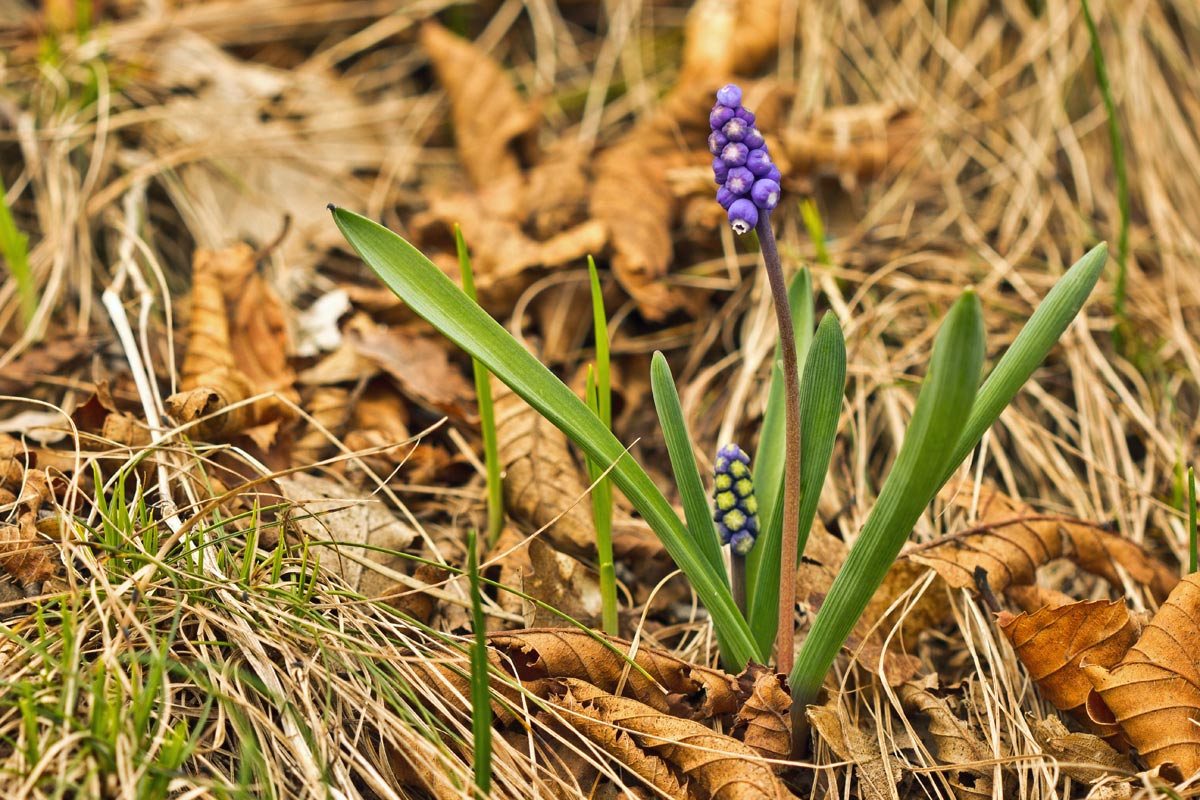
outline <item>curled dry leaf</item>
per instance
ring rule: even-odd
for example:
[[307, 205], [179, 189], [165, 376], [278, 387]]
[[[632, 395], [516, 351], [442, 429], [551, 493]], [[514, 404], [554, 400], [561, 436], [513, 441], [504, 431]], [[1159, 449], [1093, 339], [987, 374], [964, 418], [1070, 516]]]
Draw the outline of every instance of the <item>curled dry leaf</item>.
[[[195, 255], [191, 313], [187, 353], [182, 368], [180, 391], [166, 399], [167, 410], [184, 424], [207, 418], [197, 426], [197, 436], [207, 439], [225, 438], [243, 433], [251, 436], [260, 447], [268, 447], [273, 441], [279, 424], [293, 418], [292, 404], [299, 400], [292, 385], [295, 377], [288, 364], [283, 305], [255, 269], [255, 252], [244, 243], [221, 251], [199, 249]], [[242, 401], [266, 392], [274, 392], [242, 406]]]
[[[1074, 780], [1089, 784], [1102, 779], [1111, 777], [1114, 772], [1132, 775], [1137, 771], [1128, 757], [1120, 753], [1098, 736], [1088, 733], [1072, 732], [1055, 716], [1033, 721], [1030, 727], [1035, 738], [1046, 753], [1059, 761], [1062, 771]], [[1124, 797], [1130, 795], [1128, 782], [1111, 784], [1113, 789], [1124, 786]], [[1111, 797], [1121, 796], [1110, 794]]]
[[1121, 732], [1115, 725], [1102, 725], [1090, 720], [1083, 708], [1092, 689], [1091, 682], [1080, 666], [1084, 662], [1105, 669], [1115, 666], [1138, 638], [1138, 629], [1123, 600], [1079, 602], [1017, 615], [1002, 611], [996, 621], [1044, 697], [1057, 708], [1092, 726], [1095, 733], [1115, 743]]
[[453, 34], [437, 23], [427, 22], [421, 27], [421, 41], [450, 100], [454, 123], [454, 132], [460, 159], [475, 187], [485, 187], [496, 181], [520, 173], [520, 162], [512, 147], [514, 140], [536, 128], [539, 112], [522, 100], [499, 64], [473, 44]]
[[492, 634], [490, 644], [507, 657], [509, 671], [515, 670], [517, 678], [523, 681], [568, 678], [586, 681], [609, 693], [617, 691], [624, 675], [623, 695], [636, 699], [660, 712], [705, 719], [735, 711], [740, 703], [739, 686], [736, 679], [720, 671], [698, 666], [645, 646], [639, 646], [633, 660], [640, 669], [632, 669], [625, 655], [632, 648], [628, 641], [575, 630], [535, 629]]
[[751, 748], [733, 738], [719, 734], [696, 722], [667, 715], [638, 701], [613, 695], [589, 683], [575, 679], [564, 679], [561, 692], [552, 698], [572, 728], [599, 746], [651, 786], [673, 798], [705, 798], [709, 800], [785, 800], [793, 797], [766, 764], [762, 763]]
[[[992, 766], [974, 767], [968, 765], [989, 760], [993, 755], [982, 739], [967, 722], [959, 718], [951, 709], [946, 699], [936, 696], [926, 686], [910, 682], [899, 688], [899, 696], [903, 708], [907, 713], [923, 715], [928, 721], [927, 732], [934, 756], [943, 764], [965, 767], [964, 771], [976, 776], [989, 777], [992, 772]], [[952, 770], [950, 777], [955, 783], [966, 784], [960, 777], [959, 770]]]
[[[1067, 517], [1040, 515], [1032, 507], [1008, 497], [993, 487], [979, 488], [977, 507], [979, 520], [974, 528], [946, 536], [910, 551], [904, 557], [933, 568], [954, 588], [975, 588], [975, 568], [984, 568], [994, 591], [1001, 591], [1014, 584], [1033, 584], [1038, 568], [1054, 558], [1067, 557], [1084, 569], [1118, 586], [1122, 585], [1119, 569], [1123, 569], [1135, 580], [1146, 585], [1157, 600], [1165, 597], [1178, 579], [1172, 571], [1137, 545], [1096, 524]], [[973, 503], [972, 484], [947, 484], [941, 498], [965, 509]]]
[[26, 457], [21, 444], [5, 437], [0, 442], [0, 500], [0, 506], [11, 509], [0, 523], [0, 568], [16, 579], [25, 582], [41, 581], [51, 577], [55, 571], [50, 548], [39, 535], [38, 518], [42, 505], [53, 500], [46, 474], [40, 469], [25, 469]]
[[767, 758], [781, 760], [789, 759], [791, 755], [790, 712], [792, 699], [783, 685], [783, 677], [762, 665], [750, 664], [738, 679], [745, 685], [749, 685], [746, 699], [737, 712], [734, 733], [741, 733], [741, 739], [761, 755]]
[[1164, 772], [1187, 778], [1200, 770], [1200, 660], [1200, 575], [1192, 573], [1182, 579], [1120, 662], [1111, 668], [1086, 662], [1081, 667], [1096, 691], [1088, 701], [1089, 714], [1102, 719], [1110, 714], [1132, 746], [1151, 767], [1164, 766]]
[[835, 696], [824, 705], [807, 707], [806, 715], [820, 739], [834, 752], [838, 759], [853, 763], [858, 777], [858, 795], [865, 800], [880, 800], [897, 796], [897, 787], [904, 774], [899, 760], [889, 754], [884, 755], [877, 735], [863, 730], [845, 717]]
[[513, 518], [532, 530], [546, 529], [544, 535], [560, 550], [571, 555], [589, 557], [594, 554], [595, 536], [586, 484], [582, 481], [581, 472], [569, 449], [566, 436], [505, 385], [493, 377], [491, 381], [495, 410], [498, 454], [505, 477], [503, 484], [505, 508]]

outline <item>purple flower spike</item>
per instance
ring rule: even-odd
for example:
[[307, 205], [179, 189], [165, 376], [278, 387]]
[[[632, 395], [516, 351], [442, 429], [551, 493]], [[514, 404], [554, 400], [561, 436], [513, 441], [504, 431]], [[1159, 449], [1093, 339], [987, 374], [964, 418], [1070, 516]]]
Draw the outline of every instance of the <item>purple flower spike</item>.
[[710, 128], [717, 130], [734, 117], [734, 108], [718, 104], [714, 106], [710, 114]]
[[723, 185], [717, 192], [716, 198], [719, 204], [727, 211], [733, 203], [733, 202], [739, 198]]
[[727, 122], [722, 128], [721, 131], [729, 141], [735, 142], [739, 142], [743, 140], [746, 134], [751, 128], [743, 121], [735, 117]]
[[742, 197], [734, 202], [728, 210], [728, 217], [733, 231], [740, 236], [747, 233], [757, 225], [759, 215], [757, 206], [749, 199]]
[[768, 179], [760, 179], [753, 184], [750, 195], [753, 202], [760, 209], [768, 212], [774, 209], [778, 203], [780, 192], [780, 186], [776, 181]]
[[746, 134], [742, 141], [746, 146], [752, 150], [760, 148], [766, 150], [764, 138], [757, 128], [751, 128]]
[[708, 146], [709, 150], [714, 156], [720, 154], [722, 150], [729, 142], [728, 138], [720, 131], [713, 131], [708, 138]]
[[725, 188], [735, 195], [744, 195], [749, 192], [755, 180], [754, 174], [744, 167], [734, 167], [729, 170], [725, 183]]
[[736, 108], [741, 105], [742, 99], [742, 91], [736, 84], [728, 84], [717, 91], [716, 97], [718, 104], [732, 108]]
[[757, 177], [765, 177], [773, 165], [769, 155], [764, 149], [754, 149], [749, 151], [744, 165]]
[[720, 156], [730, 167], [737, 167], [745, 165], [749, 152], [745, 145], [737, 142], [731, 142], [722, 149]]
[[712, 166], [715, 180], [718, 186], [723, 186], [727, 177], [729, 169], [729, 165], [722, 159], [718, 157], [713, 159]]

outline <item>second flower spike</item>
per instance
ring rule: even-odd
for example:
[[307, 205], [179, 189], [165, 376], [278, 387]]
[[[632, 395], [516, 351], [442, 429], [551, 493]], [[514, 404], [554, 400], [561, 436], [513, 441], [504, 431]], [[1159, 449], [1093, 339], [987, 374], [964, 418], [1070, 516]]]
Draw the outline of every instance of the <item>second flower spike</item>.
[[718, 451], [714, 469], [714, 518], [723, 544], [729, 544], [734, 555], [745, 557], [753, 547], [758, 534], [758, 506], [749, 469], [750, 458], [737, 444], [727, 444]]

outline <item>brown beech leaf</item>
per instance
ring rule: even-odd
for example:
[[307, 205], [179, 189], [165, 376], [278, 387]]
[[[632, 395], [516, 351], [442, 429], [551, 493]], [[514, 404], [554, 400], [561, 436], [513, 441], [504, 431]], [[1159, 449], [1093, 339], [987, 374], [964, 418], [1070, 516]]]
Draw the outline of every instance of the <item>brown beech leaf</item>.
[[1164, 766], [1164, 772], [1186, 778], [1200, 771], [1200, 659], [1200, 575], [1192, 573], [1181, 580], [1119, 663], [1110, 668], [1084, 661], [1082, 668], [1096, 691], [1089, 701], [1089, 712], [1099, 717], [1098, 711], [1108, 710], [1130, 743], [1150, 767]]
[[[55, 565], [51, 557], [51, 546], [41, 538], [38, 528], [38, 513], [43, 504], [53, 500], [46, 474], [40, 469], [27, 469], [13, 480], [6, 480], [0, 487], [0, 506], [11, 507], [10, 511], [0, 523], [0, 568], [16, 579], [25, 582], [43, 581], [55, 573]], [[22, 457], [8, 441], [4, 448], [10, 452], [4, 478], [13, 478], [11, 465], [21, 463]]]
[[1056, 608], [1076, 602], [1074, 598], [1062, 592], [1037, 585], [1011, 585], [1005, 589], [1005, 597], [1023, 611], [1031, 613], [1046, 607]]
[[853, 191], [860, 182], [872, 180], [890, 167], [895, 167], [905, 156], [915, 141], [920, 123], [919, 118], [912, 110], [893, 102], [836, 107], [823, 110], [800, 126], [783, 131], [783, 148], [791, 167], [790, 173], [795, 176], [816, 177], [830, 176], [838, 178], [845, 190]]
[[[1008, 612], [1000, 612], [997, 622], [1044, 697], [1059, 709], [1086, 723], [1090, 723], [1084, 707], [1093, 685], [1080, 667], [1083, 662], [1107, 669], [1116, 665], [1138, 638], [1138, 629], [1123, 600], [1113, 602], [1101, 601], [1078, 602], [1053, 608], [1046, 607], [1031, 613], [1012, 614]], [[1111, 740], [1120, 733], [1115, 726], [1092, 725], [1095, 733]]]
[[[568, 627], [577, 622], [595, 628], [601, 620], [602, 604], [598, 574], [576, 559], [558, 551], [538, 538], [533, 538], [527, 546], [532, 569], [523, 576], [521, 585], [524, 593], [532, 599], [525, 600], [523, 610], [526, 627]], [[564, 619], [563, 614], [571, 619]]]
[[318, 386], [311, 394], [304, 406], [311, 419], [300, 433], [292, 448], [293, 464], [304, 465], [312, 464], [322, 459], [332, 448], [332, 438], [340, 435], [347, 421], [350, 408], [350, 390], [337, 386]]
[[791, 753], [790, 712], [792, 698], [783, 685], [783, 677], [762, 665], [750, 664], [739, 677], [739, 681], [750, 686], [746, 699], [736, 715], [734, 731], [749, 746], [766, 758], [782, 760], [790, 759]]
[[[932, 751], [936, 758], [944, 764], [959, 766], [969, 765], [991, 759], [993, 755], [982, 739], [972, 730], [969, 724], [952, 711], [946, 699], [936, 696], [926, 686], [910, 682], [899, 688], [899, 696], [902, 706], [907, 713], [924, 715], [929, 723], [925, 729], [932, 744]], [[984, 767], [966, 766], [964, 770], [978, 776], [991, 776], [992, 769], [991, 765]], [[952, 771], [950, 778], [961, 783], [957, 771]]]
[[[286, 361], [286, 344], [279, 337], [283, 335], [283, 309], [254, 272], [254, 253], [245, 243], [221, 251], [198, 249], [195, 255], [191, 313], [187, 353], [183, 362], [180, 391], [166, 399], [167, 410], [183, 424], [213, 415], [199, 424], [195, 433], [201, 438], [225, 438], [242, 433], [251, 435], [262, 448], [272, 444], [277, 426], [295, 416], [291, 404], [299, 399], [292, 385], [294, 377]], [[239, 311], [242, 295], [234, 293], [253, 282], [259, 288], [253, 293], [262, 307], [274, 306], [274, 312], [264, 312], [264, 322], [252, 321], [253, 307]], [[263, 392], [276, 392], [245, 405], [237, 404]], [[241, 313], [237, 326], [231, 328], [231, 315]], [[242, 367], [250, 369], [260, 383], [256, 385]]]
[[587, 489], [564, 435], [509, 388], [493, 377], [491, 382], [495, 409], [498, 454], [505, 477], [503, 486], [506, 509], [513, 518], [532, 530], [539, 530], [548, 525], [544, 534], [557, 549], [574, 556], [591, 557], [595, 551], [595, 535]]
[[376, 499], [332, 480], [302, 473], [293, 474], [275, 479], [285, 497], [295, 505], [290, 514], [290, 521], [319, 548], [322, 564], [343, 577], [353, 590], [371, 594], [377, 593], [377, 585], [364, 586], [372, 574], [370, 564], [377, 563], [398, 570], [403, 568], [404, 558], [389, 551], [402, 551], [411, 544], [417, 534]]
[[838, 698], [834, 697], [824, 705], [807, 707], [806, 714], [816, 733], [838, 758], [853, 763], [858, 777], [859, 796], [866, 800], [889, 798], [897, 796], [896, 786], [903, 776], [903, 770], [899, 760], [889, 754], [885, 765], [879, 741], [875, 734], [861, 729], [845, 717], [838, 703]]
[[361, 356], [376, 364], [394, 378], [406, 395], [432, 411], [450, 415], [458, 419], [470, 419], [474, 417], [474, 388], [457, 366], [450, 362], [445, 347], [431, 336], [411, 333], [401, 328], [369, 324], [365, 322], [346, 331], [347, 339]]
[[[1013, 584], [1034, 584], [1037, 568], [1054, 559], [1066, 556], [1084, 569], [1120, 587], [1119, 566], [1145, 584], [1156, 597], [1172, 588], [1177, 579], [1174, 573], [1135, 544], [1096, 524], [1067, 517], [1038, 514], [1032, 507], [1008, 497], [995, 488], [984, 486], [979, 489], [977, 506], [978, 518], [976, 526], [909, 550], [903, 557], [932, 568], [954, 588], [975, 588], [975, 569], [984, 568], [994, 591], [1001, 591]], [[969, 508], [973, 501], [973, 486], [968, 482], [952, 482], [941, 492], [942, 499], [962, 508]]]
[[575, 679], [564, 679], [562, 694], [553, 698], [574, 729], [598, 745], [650, 785], [670, 797], [715, 800], [786, 800], [793, 797], [765, 763], [760, 761], [753, 749], [731, 737], [719, 734], [697, 722], [667, 715], [638, 701], [613, 695], [589, 683]]
[[37, 344], [6, 365], [0, 374], [0, 394], [25, 396], [30, 387], [38, 384], [48, 377], [65, 375], [73, 363], [96, 351], [97, 341], [82, 337], [57, 338]]
[[425, 22], [421, 29], [421, 41], [449, 98], [453, 115], [455, 138], [460, 159], [472, 182], [479, 188], [520, 172], [520, 163], [512, 147], [512, 141], [536, 128], [539, 112], [522, 100], [498, 63], [473, 44], [453, 34], [435, 22]]
[[[1030, 727], [1035, 738], [1046, 753], [1059, 761], [1061, 770], [1072, 779], [1087, 784], [1109, 777], [1115, 772], [1131, 775], [1137, 771], [1128, 757], [1120, 753], [1097, 735], [1079, 732], [1070, 732], [1058, 718], [1053, 716], [1033, 721]], [[1129, 797], [1129, 786], [1127, 782], [1114, 784], [1112, 788], [1125, 787], [1124, 797]]]
[[735, 678], [719, 671], [695, 665], [645, 646], [639, 646], [633, 660], [641, 670], [630, 668], [625, 655], [630, 652], [630, 643], [620, 639], [568, 629], [533, 629], [492, 634], [488, 641], [511, 662], [507, 669], [516, 671], [516, 677], [525, 682], [547, 679], [571, 678], [586, 681], [608, 692], [616, 692], [625, 675], [623, 695], [637, 699], [659, 711], [701, 719], [734, 712], [740, 703], [738, 682]]

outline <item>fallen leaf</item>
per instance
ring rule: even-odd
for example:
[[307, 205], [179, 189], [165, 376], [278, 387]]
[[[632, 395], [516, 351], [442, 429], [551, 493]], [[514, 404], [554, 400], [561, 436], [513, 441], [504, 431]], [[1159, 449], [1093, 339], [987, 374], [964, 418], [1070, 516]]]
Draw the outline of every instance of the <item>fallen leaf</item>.
[[[1089, 785], [1099, 780], [1114, 777], [1113, 772], [1131, 775], [1138, 772], [1128, 757], [1120, 753], [1101, 738], [1093, 734], [1069, 731], [1058, 718], [1053, 716], [1033, 721], [1030, 728], [1035, 738], [1046, 754], [1051, 756], [1059, 762], [1059, 768], [1072, 779]], [[1124, 786], [1124, 795], [1108, 794], [1115, 799], [1118, 795], [1127, 797], [1131, 794], [1128, 780], [1108, 785], [1113, 792], [1119, 792], [1119, 787]]]
[[340, 435], [348, 419], [350, 408], [351, 391], [337, 386], [318, 386], [305, 403], [305, 408], [310, 418], [292, 446], [292, 462], [298, 465], [309, 465], [321, 460], [333, 448], [333, 439]]
[[8, 457], [0, 452], [0, 475], [4, 480], [0, 484], [0, 506], [12, 508], [0, 525], [0, 568], [17, 580], [28, 583], [46, 580], [55, 573], [55, 564], [51, 558], [52, 546], [43, 540], [38, 529], [39, 510], [53, 499], [45, 473], [38, 469], [23, 469], [19, 475], [14, 473], [14, 465], [22, 464], [24, 456], [9, 441], [3, 445]]
[[742, 741], [767, 759], [786, 760], [791, 757], [791, 741], [790, 720], [791, 696], [783, 685], [783, 677], [762, 665], [750, 664], [739, 678], [742, 683], [750, 686], [746, 699], [736, 714], [734, 734], [740, 733]]
[[484, 187], [521, 172], [520, 164], [512, 146], [515, 139], [536, 129], [539, 112], [522, 100], [498, 63], [473, 44], [451, 33], [435, 22], [425, 22], [421, 28], [421, 41], [449, 98], [453, 116], [455, 138], [460, 160], [475, 187]]
[[[978, 495], [978, 519], [975, 526], [910, 550], [902, 557], [933, 568], [952, 588], [975, 588], [975, 569], [983, 568], [994, 591], [1001, 591], [1014, 584], [1033, 584], [1039, 567], [1056, 558], [1067, 557], [1084, 569], [1106, 579], [1115, 586], [1122, 586], [1118, 567], [1145, 583], [1156, 599], [1168, 592], [1178, 579], [1174, 572], [1133, 543], [1097, 524], [1062, 516], [1044, 515], [990, 487], [980, 487]], [[960, 507], [969, 508], [974, 500], [972, 484], [953, 482], [941, 492], [942, 499]]]
[[295, 506], [289, 510], [289, 521], [311, 540], [310, 547], [320, 554], [322, 565], [343, 578], [352, 590], [372, 596], [380, 593], [382, 586], [391, 584], [385, 577], [382, 582], [371, 571], [371, 563], [378, 563], [393, 569], [402, 569], [405, 559], [400, 555], [414, 540], [416, 533], [376, 499], [335, 481], [303, 473], [275, 478], [284, 497]]
[[589, 683], [575, 679], [564, 679], [562, 692], [552, 698], [576, 731], [598, 745], [640, 778], [669, 797], [706, 798], [713, 800], [785, 800], [792, 797], [770, 768], [758, 759], [753, 749], [733, 738], [719, 734], [696, 722], [667, 715], [635, 700], [610, 694]]
[[1079, 602], [1017, 615], [1002, 611], [996, 620], [1042, 695], [1058, 709], [1071, 714], [1082, 722], [1095, 725], [1095, 733], [1111, 741], [1120, 731], [1114, 726], [1100, 726], [1090, 721], [1084, 707], [1093, 685], [1080, 666], [1083, 662], [1107, 669], [1117, 665], [1138, 637], [1138, 629], [1123, 600]]
[[347, 331], [347, 338], [358, 354], [377, 365], [395, 379], [401, 390], [409, 397], [435, 413], [450, 415], [458, 419], [472, 419], [475, 415], [473, 385], [449, 359], [445, 347], [431, 336], [411, 333], [401, 328], [362, 324]]
[[[923, 730], [928, 736], [934, 756], [943, 764], [965, 767], [961, 770], [950, 770], [949, 779], [965, 788], [972, 788], [967, 784], [977, 784], [980, 778], [991, 780], [992, 766], [970, 766], [979, 762], [985, 762], [993, 758], [991, 750], [969, 724], [952, 711], [946, 699], [935, 695], [925, 686], [911, 682], [901, 686], [898, 693], [903, 709], [910, 714], [923, 715], [929, 724]], [[963, 772], [975, 777], [966, 778]]]
[[807, 718], [820, 738], [834, 753], [839, 759], [852, 762], [858, 777], [858, 795], [865, 800], [897, 797], [897, 787], [904, 774], [900, 761], [888, 753], [886, 764], [879, 740], [873, 733], [866, 732], [845, 718], [835, 695], [824, 705], [808, 707], [806, 711]]
[[1099, 702], [1113, 718], [1142, 759], [1152, 767], [1164, 767], [1164, 772], [1186, 778], [1200, 771], [1200, 661], [1200, 575], [1192, 572], [1181, 580], [1119, 663], [1111, 668], [1086, 662], [1081, 666], [1096, 691], [1088, 705]]
[[624, 675], [623, 694], [662, 712], [702, 719], [734, 712], [740, 704], [740, 689], [736, 679], [722, 672], [692, 664], [646, 646], [639, 646], [633, 660], [640, 669], [631, 669], [624, 654], [630, 653], [631, 644], [624, 640], [568, 629], [535, 629], [491, 634], [489, 641], [505, 658], [508, 670], [515, 670], [515, 677], [524, 682], [548, 679], [572, 678], [588, 682], [608, 692], [618, 692]]
[[566, 436], [505, 385], [493, 377], [491, 382], [495, 409], [497, 444], [500, 462], [504, 475], [503, 488], [506, 511], [516, 520], [533, 531], [546, 529], [544, 534], [556, 548], [570, 555], [591, 558], [595, 552], [595, 534], [591, 514], [591, 503], [582, 480], [580, 468], [569, 449]]
[[531, 563], [531, 570], [524, 575], [521, 584], [523, 592], [530, 598], [524, 601], [523, 610], [526, 628], [547, 627], [571, 627], [574, 623], [596, 628], [601, 621], [602, 603], [598, 574], [574, 558], [558, 551], [538, 538], [529, 540], [528, 552]]

